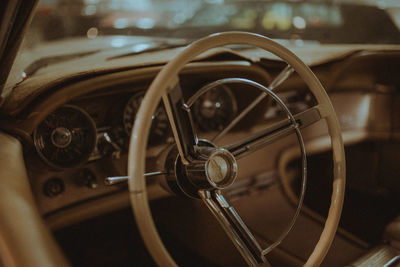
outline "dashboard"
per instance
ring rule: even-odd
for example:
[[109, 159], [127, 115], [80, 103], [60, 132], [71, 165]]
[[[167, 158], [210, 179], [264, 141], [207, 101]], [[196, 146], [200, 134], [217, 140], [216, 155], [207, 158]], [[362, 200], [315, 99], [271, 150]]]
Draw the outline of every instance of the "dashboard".
[[[131, 82], [115, 82], [115, 74], [111, 74], [114, 84], [106, 86], [92, 87], [87, 90], [82, 90], [68, 100], [60, 101], [56, 94], [64, 94], [68, 88], [55, 92], [33, 109], [39, 109], [47, 104], [53, 107], [46, 106], [47, 114], [40, 113], [41, 119], [36, 119], [36, 125], [31, 125], [31, 136], [33, 143], [26, 157], [29, 174], [40, 211], [45, 217], [77, 205], [106, 196], [127, 191], [125, 183], [109, 186], [103, 182], [106, 177], [127, 176], [127, 154], [129, 147], [129, 140], [136, 113], [147, 89], [152, 80], [154, 70], [150, 68], [148, 78], [137, 79], [134, 71], [128, 71], [121, 75], [129, 75]], [[195, 129], [200, 139], [212, 139], [219, 132], [259, 95], [259, 91], [246, 84], [231, 84], [227, 83], [214, 88], [196, 97], [191, 107]], [[206, 85], [215, 80], [236, 77], [253, 80], [265, 84], [270, 80], [269, 74], [260, 68], [245, 62], [236, 62], [228, 64], [198, 63], [183, 72], [179, 80], [187, 100]], [[162, 103], [160, 103], [152, 119], [152, 124], [148, 140], [147, 163], [146, 167], [149, 172], [158, 171], [157, 158], [163, 150], [174, 142], [166, 113]], [[262, 104], [257, 106], [248, 116], [253, 119], [242, 120], [221, 142], [225, 142], [237, 135], [248, 135], [261, 124], [270, 123], [280, 111], [269, 99], [265, 99]], [[282, 95], [293, 102], [299, 102], [292, 92]], [[59, 103], [55, 104], [51, 99], [57, 99]], [[149, 178], [149, 184], [155, 179]], [[222, 67], [224, 71], [216, 71]]]
[[[80, 75], [38, 84], [33, 81], [30, 86], [21, 87], [11, 96], [11, 100], [24, 99], [5, 103], [4, 108], [18, 119], [10, 120], [9, 127], [18, 133], [24, 145], [24, 154], [33, 192], [40, 212], [46, 219], [58, 217], [63, 213], [87, 205], [95, 206], [121, 195], [125, 206], [129, 205], [126, 183], [109, 186], [104, 183], [106, 177], [123, 177], [127, 175], [127, 154], [129, 147], [129, 137], [138, 108], [147, 89], [162, 65], [127, 69], [113, 69], [105, 73], [84, 73]], [[342, 126], [345, 144], [354, 144], [373, 139], [388, 139], [396, 134], [397, 114], [394, 100], [395, 86], [398, 82], [393, 75], [386, 75], [398, 68], [393, 53], [367, 53], [363, 52], [341, 60], [315, 66], [313, 70], [329, 92]], [[197, 97], [191, 108], [195, 129], [200, 138], [211, 140], [236, 116], [258, 97], [261, 92], [246, 84], [231, 84], [227, 83]], [[189, 99], [207, 85], [217, 80], [233, 78], [241, 78], [268, 85], [285, 66], [283, 62], [267, 61], [256, 64], [235, 58], [224, 60], [210, 58], [202, 61], [190, 63], [181, 73], [179, 78], [185, 100]], [[244, 119], [219, 141], [218, 145], [229, 144], [242, 137], [247, 136], [280, 119], [283, 114], [279, 107], [267, 97]], [[161, 102], [153, 116], [148, 145], [146, 167], [148, 172], [162, 172], [163, 166], [159, 166], [158, 158], [163, 151], [174, 142], [164, 108]], [[304, 83], [297, 75], [293, 75], [276, 91], [294, 115], [312, 106], [316, 103]], [[279, 142], [276, 146], [269, 147], [269, 151], [258, 155], [245, 164], [251, 167], [239, 174], [239, 178], [264, 177], [265, 170], [273, 170], [284, 148], [295, 146], [296, 140]], [[317, 142], [327, 131], [322, 124], [304, 129], [305, 139]], [[364, 190], [361, 183], [349, 179], [348, 185], [357, 190]], [[149, 185], [159, 184], [162, 177], [153, 176], [147, 179]], [[379, 191], [379, 187], [370, 187], [368, 191]], [[314, 152], [309, 148], [310, 159]], [[21, 98], [30, 91], [29, 97]], [[287, 162], [288, 170], [292, 163]], [[272, 159], [265, 162], [264, 157]]]
[[[88, 75], [78, 81], [52, 85], [53, 90], [47, 89], [51, 93], [44, 94], [25, 106], [26, 114], [22, 127], [29, 135], [30, 142], [26, 140], [26, 162], [32, 186], [41, 214], [45, 217], [50, 217], [66, 210], [118, 194], [127, 194], [125, 182], [110, 187], [104, 183], [106, 177], [122, 177], [127, 175], [127, 155], [130, 135], [141, 100], [160, 67], [148, 67], [108, 73], [92, 77]], [[247, 84], [228, 84], [217, 87], [197, 97], [191, 108], [195, 129], [200, 139], [212, 140], [228, 123], [257, 98], [260, 92]], [[266, 85], [279, 73], [284, 64], [271, 62], [268, 68], [243, 61], [194, 62], [186, 67], [179, 77], [185, 100], [189, 99], [205, 86], [215, 81], [234, 77], [251, 80]], [[360, 129], [372, 130], [376, 122], [363, 120], [366, 107], [372, 113], [384, 106], [377, 106], [375, 100], [390, 97], [374, 93], [362, 93], [346, 90], [331, 91], [331, 98], [336, 107], [344, 132], [344, 139], [348, 130], [350, 143], [359, 141], [367, 135], [366, 131], [360, 133]], [[241, 137], [249, 135], [283, 117], [280, 107], [267, 98], [221, 139], [219, 145], [226, 145]], [[146, 167], [148, 172], [162, 172], [163, 166], [158, 165], [158, 158], [163, 151], [174, 143], [168, 120], [162, 103], [160, 103], [152, 119], [152, 124], [148, 144]], [[294, 115], [314, 105], [315, 101], [309, 93], [305, 84], [295, 75], [284, 84], [278, 93]], [[258, 176], [266, 169], [273, 169], [275, 162], [255, 164], [254, 158], [252, 162], [248, 162], [252, 167], [240, 176]], [[311, 140], [324, 134], [324, 127], [316, 126], [304, 131], [306, 138]], [[323, 65], [315, 69], [322, 81], [331, 75]], [[282, 148], [282, 142], [269, 155], [272, 159], [278, 156]], [[148, 178], [148, 184], [159, 183], [158, 176]], [[349, 86], [349, 82], [343, 82], [335, 88]], [[286, 147], [295, 142], [286, 142]]]

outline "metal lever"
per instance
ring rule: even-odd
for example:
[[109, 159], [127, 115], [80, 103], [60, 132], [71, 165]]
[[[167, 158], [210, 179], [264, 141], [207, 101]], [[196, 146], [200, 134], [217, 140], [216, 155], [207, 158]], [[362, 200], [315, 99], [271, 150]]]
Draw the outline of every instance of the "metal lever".
[[[129, 178], [129, 176], [118, 176], [114, 177], [106, 177], [104, 180], [105, 185], [109, 186], [117, 184], [124, 182], [127, 182]], [[166, 172], [158, 171], [157, 172], [153, 172], [147, 173], [144, 174], [145, 177], [151, 177], [160, 175], [167, 174]]]

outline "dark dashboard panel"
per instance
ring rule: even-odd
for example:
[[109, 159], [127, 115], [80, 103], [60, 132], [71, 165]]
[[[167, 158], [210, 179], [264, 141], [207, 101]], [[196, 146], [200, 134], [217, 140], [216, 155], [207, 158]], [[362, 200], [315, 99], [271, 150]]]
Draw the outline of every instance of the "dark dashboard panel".
[[[66, 168], [46, 163], [46, 160], [38, 159], [36, 151], [31, 151], [27, 158], [27, 165], [34, 191], [42, 214], [49, 214], [59, 209], [127, 189], [125, 184], [113, 187], [105, 186], [103, 182], [105, 177], [126, 175], [126, 165], [129, 140], [129, 130], [142, 97], [152, 80], [152, 76], [144, 79], [132, 78], [132, 82], [107, 82], [108, 85], [79, 96], [61, 105], [49, 114], [50, 117], [66, 107], [72, 107], [83, 112], [93, 121], [96, 131], [93, 137], [96, 144], [86, 161], [78, 162], [75, 166], [71, 165]], [[231, 119], [257, 97], [259, 91], [254, 88], [238, 84], [227, 85], [209, 92], [203, 96], [193, 105], [196, 128], [200, 137], [208, 137], [214, 135]], [[268, 84], [269, 75], [258, 68], [245, 64], [220, 65], [212, 63], [204, 67], [185, 70], [179, 79], [187, 99], [203, 86], [212, 81], [224, 78], [237, 77], [251, 79], [264, 84]], [[151, 170], [155, 157], [173, 140], [166, 117], [163, 113], [163, 107], [161, 102], [159, 112], [154, 115], [152, 133], [156, 138], [149, 138], [148, 166]], [[235, 132], [247, 130], [258, 121], [263, 122], [266, 110], [270, 103], [269, 99], [249, 114], [253, 120], [245, 120], [231, 131]], [[50, 137], [50, 144], [54, 145], [51, 138], [61, 127], [56, 127], [45, 134]], [[208, 123], [215, 116], [217, 123], [212, 124]]]
[[[31, 109], [39, 110], [43, 107], [53, 106], [38, 124], [38, 125], [67, 106], [83, 112], [94, 124], [96, 131], [89, 140], [95, 140], [95, 145], [86, 159], [64, 168], [47, 162], [40, 157], [34, 148], [26, 156], [28, 170], [35, 196], [39, 204], [39, 209], [43, 215], [55, 213], [83, 203], [127, 190], [126, 183], [111, 187], [104, 185], [104, 178], [112, 176], [125, 176], [127, 172], [127, 154], [129, 146], [129, 137], [135, 115], [142, 99], [155, 74], [154, 68], [139, 70], [140, 76], [132, 75], [138, 71], [132, 71], [131, 75], [123, 72], [116, 74], [94, 78], [92, 83], [83, 80], [84, 88], [77, 83], [58, 89]], [[259, 90], [247, 84], [239, 83], [226, 83], [200, 95], [191, 107], [196, 131], [200, 139], [212, 140], [222, 129], [261, 94]], [[270, 75], [262, 69], [244, 62], [233, 62], [228, 64], [202, 63], [184, 70], [180, 77], [180, 82], [186, 101], [206, 85], [217, 80], [229, 78], [237, 78], [248, 79], [266, 85], [271, 81]], [[222, 146], [249, 135], [268, 125], [282, 119], [284, 115], [278, 106], [268, 96], [221, 139], [215, 144]], [[162, 151], [174, 142], [167, 118], [161, 102], [153, 120], [148, 146], [146, 167], [148, 172], [159, 171], [157, 159]], [[289, 90], [276, 91], [294, 114], [303, 111], [315, 104], [312, 97], [299, 87]], [[51, 138], [60, 127], [55, 127], [45, 134], [50, 137], [50, 144], [55, 145]], [[267, 166], [252, 167], [252, 173], [257, 173]], [[60, 97], [68, 97], [69, 101], [60, 101]], [[33, 120], [29, 120], [27, 125], [33, 125]], [[32, 137], [36, 128], [32, 127]], [[62, 128], [68, 129], [71, 127], [64, 126]], [[69, 94], [73, 92], [74, 98]]]

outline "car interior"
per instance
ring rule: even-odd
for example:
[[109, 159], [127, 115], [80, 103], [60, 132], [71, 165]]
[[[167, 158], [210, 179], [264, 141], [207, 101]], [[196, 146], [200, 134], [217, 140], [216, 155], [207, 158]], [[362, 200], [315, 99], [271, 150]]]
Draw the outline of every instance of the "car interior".
[[[28, 38], [40, 38], [34, 30], [45, 25], [47, 30], [58, 25], [49, 14], [65, 11], [66, 6], [84, 2], [86, 6], [114, 1], [60, 1], [65, 9], [49, 10], [51, 1], [6, 1], [0, 12], [1, 67], [0, 76], [0, 266], [400, 266], [400, 112], [400, 55], [400, 33], [392, 44], [377, 38], [371, 43], [344, 42], [340, 36], [339, 44], [300, 41], [297, 32], [294, 40], [284, 40], [249, 30], [220, 28], [213, 34], [184, 40], [177, 32], [172, 38], [152, 36], [161, 29], [121, 37], [118, 26], [115, 34], [100, 36], [93, 27], [86, 31], [83, 39], [71, 34], [70, 38], [41, 43], [39, 48], [29, 47]], [[183, 26], [193, 25], [196, 17], [192, 15]], [[314, 4], [322, 1], [298, 1]], [[196, 29], [188, 26], [192, 36]]]

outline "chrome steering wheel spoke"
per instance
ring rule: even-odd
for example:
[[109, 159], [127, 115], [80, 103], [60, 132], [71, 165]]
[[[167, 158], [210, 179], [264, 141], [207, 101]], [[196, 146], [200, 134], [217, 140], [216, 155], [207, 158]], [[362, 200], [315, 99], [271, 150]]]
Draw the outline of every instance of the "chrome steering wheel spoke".
[[199, 190], [199, 194], [201, 198], [220, 224], [243, 257], [250, 266], [259, 266], [259, 265], [267, 262], [263, 254], [263, 250], [249, 229], [236, 211], [222, 195], [219, 190]]
[[181, 160], [184, 165], [188, 165], [195, 157], [195, 147], [198, 143], [198, 139], [195, 131], [193, 125], [193, 120], [190, 112], [190, 108], [185, 102], [179, 82], [177, 82], [175, 86], [165, 94], [162, 98], [167, 114], [178, 150]]
[[278, 140], [296, 132], [296, 128], [301, 129], [313, 124], [318, 121], [322, 119], [322, 115], [318, 106], [315, 106], [293, 116], [297, 124], [293, 124], [289, 118], [287, 118], [268, 126], [262, 130], [225, 147], [228, 150], [234, 155], [237, 160], [252, 153]]

